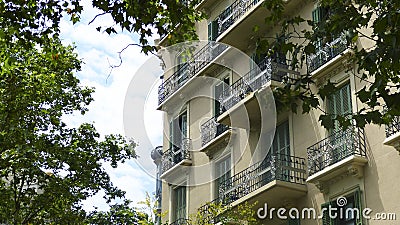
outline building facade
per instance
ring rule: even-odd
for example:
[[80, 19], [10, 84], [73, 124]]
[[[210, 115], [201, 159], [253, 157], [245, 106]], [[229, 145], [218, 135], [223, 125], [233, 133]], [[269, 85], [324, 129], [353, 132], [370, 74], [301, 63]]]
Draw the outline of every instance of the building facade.
[[[168, 65], [159, 88], [159, 110], [164, 111], [164, 138], [161, 156], [157, 158], [161, 183], [157, 184], [161, 211], [168, 213], [161, 221], [171, 224], [187, 224], [194, 214], [201, 212], [207, 223], [218, 223], [218, 218], [209, 214], [208, 208], [212, 202], [235, 207], [246, 202], [255, 203], [254, 210], [265, 214], [265, 203], [270, 208], [298, 209], [300, 213], [306, 208], [314, 208], [317, 219], [300, 215], [299, 219], [273, 217], [259, 218], [260, 224], [302, 224], [306, 225], [329, 224], [400, 224], [394, 213], [400, 213], [400, 179], [400, 160], [399, 151], [400, 124], [398, 119], [388, 126], [367, 125], [364, 129], [352, 127], [343, 130], [338, 128], [327, 130], [317, 121], [322, 111], [314, 110], [307, 114], [287, 112], [273, 113], [274, 106], [267, 105], [276, 87], [309, 70], [315, 82], [315, 89], [329, 80], [340, 88], [326, 99], [320, 99], [320, 104], [325, 111], [336, 114], [355, 112], [363, 106], [355, 97], [355, 93], [365, 86], [365, 82], [347, 71], [352, 68], [347, 59], [351, 52], [345, 39], [341, 37], [328, 39], [314, 55], [307, 56], [307, 66], [298, 70], [292, 70], [286, 61], [286, 57], [278, 54], [266, 57], [255, 54], [256, 46], [252, 30], [254, 26], [262, 24], [268, 12], [262, 5], [262, 0], [203, 0], [197, 7], [207, 13], [210, 17], [198, 23], [196, 27], [200, 40], [209, 40], [227, 44], [207, 43], [203, 42], [192, 47], [196, 50], [179, 49], [173, 54], [160, 53]], [[322, 10], [315, 1], [289, 0], [284, 7], [286, 16], [299, 16], [319, 21]], [[385, 220], [363, 218], [361, 213], [349, 214], [341, 218], [330, 218], [326, 209], [332, 207], [340, 209], [355, 208], [361, 212], [367, 208], [373, 210], [368, 214], [373, 218], [380, 213], [392, 218]], [[261, 25], [258, 32], [273, 37], [278, 28]], [[361, 37], [356, 44], [361, 48], [367, 48], [372, 44]], [[160, 46], [168, 46], [166, 38], [162, 37], [159, 41]]]

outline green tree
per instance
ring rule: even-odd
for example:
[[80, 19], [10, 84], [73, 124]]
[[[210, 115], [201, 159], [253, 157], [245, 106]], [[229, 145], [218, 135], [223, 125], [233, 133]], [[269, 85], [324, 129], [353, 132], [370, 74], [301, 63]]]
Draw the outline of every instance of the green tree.
[[93, 100], [91, 96], [93, 89], [80, 86], [78, 79], [74, 76], [74, 72], [80, 70], [81, 63], [71, 46], [64, 47], [57, 38], [48, 38], [38, 46], [34, 43], [22, 45], [1, 40], [0, 45], [0, 93], [0, 212], [0, 222], [8, 224], [79, 224], [87, 215], [82, 209], [81, 201], [97, 193], [103, 189], [105, 193], [105, 198], [110, 204], [114, 198], [124, 198], [124, 192], [115, 187], [111, 182], [109, 176], [103, 167], [103, 163], [109, 163], [115, 168], [118, 163], [137, 156], [134, 151], [135, 143], [128, 141], [120, 135], [107, 135], [102, 139], [92, 124], [83, 124], [76, 128], [71, 128], [66, 124], [64, 116], [75, 112], [85, 113], [89, 104]]
[[[281, 31], [274, 37], [263, 37], [259, 39], [258, 44], [260, 50], [270, 49], [284, 53], [290, 56], [292, 69], [305, 68], [307, 61], [307, 56], [314, 54], [320, 45], [327, 39], [343, 35], [353, 53], [347, 61], [352, 69], [346, 69], [346, 73], [354, 75], [357, 79], [367, 84], [356, 93], [356, 97], [364, 106], [354, 112], [342, 115], [329, 113], [321, 109], [320, 102], [337, 90], [337, 86], [329, 81], [320, 87], [316, 86], [309, 71], [296, 80], [276, 92], [277, 109], [290, 109], [296, 113], [298, 106], [302, 106], [302, 113], [308, 113], [312, 108], [319, 109], [324, 113], [320, 116], [321, 124], [328, 128], [332, 128], [336, 120], [343, 127], [349, 126], [352, 118], [356, 121], [356, 125], [362, 127], [369, 123], [380, 124], [387, 124], [396, 116], [400, 116], [400, 78], [399, 74], [400, 68], [400, 28], [399, 24], [400, 18], [399, 10], [400, 2], [392, 0], [383, 1], [367, 0], [357, 0], [353, 1], [341, 0], [322, 0], [316, 1], [323, 11], [321, 21], [311, 20], [297, 16], [288, 18], [285, 14], [285, 7], [286, 1], [280, 0], [265, 1], [264, 5], [272, 14], [265, 19], [267, 24], [279, 27]], [[372, 46], [365, 47], [358, 45], [361, 39], [369, 42]], [[383, 106], [387, 106], [387, 110], [382, 110]], [[305, 25], [311, 29], [303, 29]]]
[[130, 201], [125, 201], [121, 204], [117, 204], [111, 205], [110, 209], [107, 211], [95, 211], [90, 213], [88, 217], [88, 224], [103, 225], [119, 225], [134, 224], [138, 224], [138, 222], [141, 218], [137, 211], [133, 210], [135, 209], [130, 206]]
[[[101, 11], [90, 23], [99, 17], [107, 15], [112, 17], [115, 23], [109, 26], [105, 25], [96, 28], [98, 31], [105, 32], [109, 34], [116, 33], [121, 30], [125, 30], [139, 35], [139, 39], [138, 43], [127, 43], [127, 45], [136, 45], [141, 47], [144, 53], [154, 52], [157, 48], [147, 40], [157, 32], [160, 36], [167, 36], [171, 44], [196, 38], [195, 29], [195, 22], [204, 17], [203, 13], [196, 11], [195, 6], [201, 0], [187, 1], [153, 0], [146, 1], [106, 0], [92, 0], [92, 6]], [[9, 42], [26, 45], [29, 45], [32, 41], [41, 43], [51, 36], [59, 34], [59, 30], [60, 22], [63, 16], [68, 16], [73, 23], [78, 22], [84, 9], [80, 0], [2, 0], [0, 3], [0, 38]], [[169, 30], [178, 29], [182, 32], [176, 32], [169, 34]]]

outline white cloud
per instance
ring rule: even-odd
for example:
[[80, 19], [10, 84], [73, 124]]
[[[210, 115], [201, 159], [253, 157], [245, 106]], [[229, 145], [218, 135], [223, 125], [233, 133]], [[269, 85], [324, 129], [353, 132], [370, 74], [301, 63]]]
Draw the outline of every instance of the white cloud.
[[[113, 70], [109, 77], [110, 68], [109, 63], [114, 65], [119, 63], [118, 52], [127, 45], [138, 40], [134, 35], [124, 33], [110, 36], [105, 33], [98, 33], [95, 28], [100, 24], [112, 24], [109, 17], [98, 17], [92, 25], [86, 25], [98, 12], [92, 8], [89, 1], [84, 1], [84, 13], [82, 17], [83, 22], [74, 25], [69, 21], [61, 22], [62, 38], [65, 44], [75, 43], [79, 56], [83, 61], [82, 71], [77, 74], [81, 81], [82, 85], [93, 87], [97, 90], [93, 95], [94, 101], [89, 108], [89, 112], [83, 116], [77, 114], [66, 117], [72, 126], [76, 126], [83, 122], [93, 122], [97, 130], [103, 135], [113, 133], [124, 134], [123, 115], [125, 96], [130, 82], [139, 68], [149, 57], [141, 53], [138, 47], [132, 46], [126, 49], [122, 55], [123, 62], [121, 66]], [[126, 192], [127, 197], [134, 203], [144, 199], [146, 190], [151, 193], [155, 188], [155, 180], [141, 169], [133, 159], [114, 169], [109, 166], [105, 166], [114, 184]], [[161, 112], [156, 112], [157, 94], [153, 93], [148, 101], [148, 107], [135, 109], [141, 111], [134, 114], [131, 119], [137, 124], [142, 123], [143, 117], [135, 117], [142, 114], [151, 116], [145, 122], [150, 129], [139, 131], [139, 135], [132, 137], [141, 145], [137, 148], [144, 158], [149, 159], [150, 150], [156, 145], [161, 144], [162, 133]], [[100, 194], [84, 202], [84, 208], [91, 211], [95, 205], [101, 210], [107, 208]], [[132, 105], [141, 104], [146, 101], [147, 91], [139, 89], [134, 91]], [[146, 167], [154, 167], [150, 158]]]

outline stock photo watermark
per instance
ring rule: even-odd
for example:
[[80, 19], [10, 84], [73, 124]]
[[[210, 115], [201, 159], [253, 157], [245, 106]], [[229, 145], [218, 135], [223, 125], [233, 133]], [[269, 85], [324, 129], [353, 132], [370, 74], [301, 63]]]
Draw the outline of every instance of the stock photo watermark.
[[321, 209], [319, 214], [315, 208], [304, 208], [300, 209], [296, 208], [291, 208], [289, 209], [281, 207], [282, 208], [275, 208], [273, 207], [269, 208], [267, 203], [262, 207], [257, 210], [257, 215], [258, 219], [272, 219], [277, 218], [282, 220], [291, 219], [321, 219], [325, 217], [332, 219], [351, 219], [384, 220], [397, 220], [397, 214], [392, 212], [383, 212], [374, 214], [372, 208], [365, 208], [361, 209], [356, 207], [349, 206], [346, 197], [338, 197], [335, 205], [329, 205]]

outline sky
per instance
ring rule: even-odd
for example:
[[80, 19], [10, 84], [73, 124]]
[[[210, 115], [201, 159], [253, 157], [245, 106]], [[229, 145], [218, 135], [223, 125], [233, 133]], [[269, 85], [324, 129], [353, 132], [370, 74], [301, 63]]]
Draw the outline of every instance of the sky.
[[[151, 88], [141, 86], [147, 65], [141, 66], [152, 57], [154, 64], [154, 56], [147, 56], [140, 52], [140, 48], [132, 46], [122, 53], [123, 64], [110, 73], [110, 65], [115, 65], [119, 63], [118, 52], [131, 43], [138, 43], [135, 35], [123, 32], [111, 36], [106, 33], [99, 33], [95, 28], [100, 25], [113, 25], [112, 18], [105, 16], [98, 17], [92, 24], [88, 25], [98, 12], [91, 5], [91, 1], [82, 1], [84, 9], [80, 22], [74, 25], [65, 17], [61, 25], [61, 37], [64, 44], [74, 44], [79, 57], [84, 63], [81, 71], [76, 74], [83, 86], [95, 87], [94, 101], [89, 108], [89, 112], [82, 116], [77, 114], [67, 117], [68, 123], [73, 126], [77, 126], [83, 122], [93, 123], [100, 134], [119, 134], [126, 135], [127, 126], [135, 128], [133, 139], [139, 144], [137, 151], [141, 160], [132, 160], [119, 165], [116, 170], [106, 165], [105, 167], [115, 185], [126, 192], [126, 197], [134, 203], [144, 200], [146, 192], [153, 193], [155, 189], [155, 181], [148, 171], [156, 169], [150, 157], [150, 152], [153, 148], [162, 143], [162, 113], [156, 110], [157, 102], [157, 82], [158, 70], [151, 71], [153, 75], [147, 79], [147, 83], [152, 83]], [[107, 206], [101, 195], [97, 195], [84, 202], [84, 208], [89, 211], [95, 206], [102, 210], [107, 210]], [[124, 112], [126, 117], [124, 126]], [[135, 83], [131, 83], [133, 78]]]

